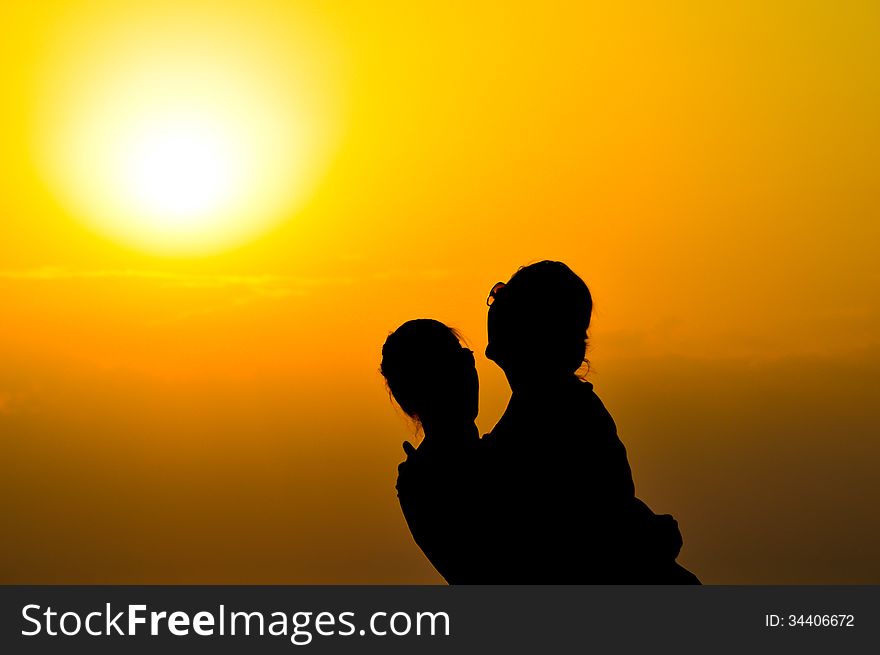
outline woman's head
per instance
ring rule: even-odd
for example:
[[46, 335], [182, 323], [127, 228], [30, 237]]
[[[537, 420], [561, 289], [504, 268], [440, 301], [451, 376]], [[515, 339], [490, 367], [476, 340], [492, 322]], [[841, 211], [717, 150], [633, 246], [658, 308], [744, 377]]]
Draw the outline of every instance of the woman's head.
[[587, 285], [564, 262], [542, 261], [519, 269], [506, 284], [498, 284], [493, 290], [488, 318], [488, 343], [486, 355], [500, 366], [509, 377], [529, 377], [537, 380], [547, 375], [574, 374], [584, 362], [587, 336], [592, 310], [592, 299]]
[[417, 319], [406, 322], [388, 336], [382, 349], [381, 372], [393, 397], [405, 413], [422, 424], [474, 421], [478, 411], [478, 381], [472, 351], [462, 346], [458, 333], [441, 322], [431, 319]]

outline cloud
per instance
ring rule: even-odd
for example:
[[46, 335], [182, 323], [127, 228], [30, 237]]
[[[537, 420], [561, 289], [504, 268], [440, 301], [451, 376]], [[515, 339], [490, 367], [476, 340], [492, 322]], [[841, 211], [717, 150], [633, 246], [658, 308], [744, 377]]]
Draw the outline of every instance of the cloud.
[[155, 270], [133, 269], [119, 269], [75, 270], [59, 267], [42, 267], [31, 269], [0, 271], [0, 280], [33, 281], [105, 280], [103, 279], [154, 281], [165, 287], [200, 289], [236, 288], [248, 289], [274, 297], [289, 295], [322, 286], [351, 283], [351, 277], [311, 277], [264, 274], [256, 275], [216, 274], [194, 274]]
[[[169, 287], [201, 289], [220, 288], [233, 288], [252, 289], [273, 296], [291, 294], [321, 287], [353, 284], [357, 279], [353, 276], [299, 276], [268, 274], [245, 275], [233, 274], [195, 274], [143, 269], [116, 269], [74, 270], [62, 267], [40, 267], [32, 269], [0, 270], [0, 280], [37, 281], [124, 279], [155, 281]], [[407, 270], [400, 269], [372, 273], [369, 277], [375, 280], [386, 280], [403, 278], [433, 280], [448, 276], [449, 272], [441, 269]]]
[[226, 301], [212, 303], [208, 306], [194, 306], [184, 311], [154, 320], [151, 325], [163, 325], [244, 305], [264, 299], [277, 300], [295, 296], [302, 296], [321, 288], [352, 284], [353, 279], [349, 277], [314, 277], [268, 274], [244, 275], [238, 274], [188, 273], [142, 269], [111, 269], [79, 270], [49, 266], [29, 269], [11, 270], [0, 270], [0, 281], [44, 283], [72, 282], [131, 281], [155, 286], [161, 289], [188, 291], [225, 291]]
[[111, 269], [77, 270], [63, 267], [45, 266], [27, 269], [0, 270], [0, 281], [45, 283], [79, 281], [93, 281], [116, 280], [150, 283], [164, 289], [207, 291], [225, 290], [229, 292], [225, 301], [207, 306], [192, 307], [182, 312], [153, 321], [152, 325], [162, 325], [245, 305], [261, 300], [278, 300], [306, 295], [320, 290], [349, 286], [359, 283], [373, 283], [399, 279], [435, 281], [449, 275], [448, 270], [434, 269], [405, 270], [399, 269], [368, 273], [364, 275], [312, 276], [269, 274], [241, 274], [185, 273], [170, 271], [143, 269]]

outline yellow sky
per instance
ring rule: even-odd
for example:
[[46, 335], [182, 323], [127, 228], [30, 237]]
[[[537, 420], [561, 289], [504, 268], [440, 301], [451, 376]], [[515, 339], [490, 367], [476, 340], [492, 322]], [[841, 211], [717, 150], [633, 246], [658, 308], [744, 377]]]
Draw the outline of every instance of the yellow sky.
[[[639, 494], [658, 511], [675, 513], [686, 538], [682, 561], [708, 582], [878, 582], [877, 461], [880, 298], [878, 170], [880, 97], [880, 8], [875, 2], [791, 3], [582, 3], [230, 2], [222, 14], [208, 2], [125, 3], [56, 1], [5, 6], [0, 75], [0, 458], [3, 462], [0, 582], [437, 582], [407, 533], [393, 493], [394, 471], [410, 427], [392, 408], [377, 373], [379, 348], [387, 332], [411, 317], [432, 316], [460, 328], [480, 356], [485, 344], [485, 292], [525, 262], [562, 258], [587, 280], [596, 301], [591, 350], [592, 381], [614, 416], [630, 453]], [[231, 249], [204, 256], [163, 256], [100, 231], [44, 164], [69, 113], [46, 100], [103, 84], [81, 49], [111, 52], [129, 31], [181, 69], [204, 54], [183, 48], [189, 29], [197, 45], [212, 32], [243, 61], [263, 62], [275, 110], [322, 136], [290, 183], [303, 186], [282, 216]], [[503, 410], [507, 391], [499, 371], [479, 356], [483, 392], [480, 428], [488, 431]]]

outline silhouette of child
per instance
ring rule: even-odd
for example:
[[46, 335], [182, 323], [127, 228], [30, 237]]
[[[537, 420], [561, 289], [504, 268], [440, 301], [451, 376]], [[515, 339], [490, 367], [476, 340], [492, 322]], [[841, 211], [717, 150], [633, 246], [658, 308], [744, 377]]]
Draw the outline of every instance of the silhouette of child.
[[474, 421], [477, 416], [479, 385], [472, 351], [462, 346], [458, 334], [442, 323], [431, 319], [416, 319], [403, 324], [387, 338], [382, 350], [381, 372], [394, 399], [405, 413], [419, 424], [425, 436], [417, 448], [407, 441], [403, 445], [407, 458], [399, 467], [397, 489], [400, 506], [415, 541], [440, 574], [451, 584], [477, 582], [485, 579], [485, 568], [481, 561], [478, 511], [473, 502], [479, 495], [479, 434]]

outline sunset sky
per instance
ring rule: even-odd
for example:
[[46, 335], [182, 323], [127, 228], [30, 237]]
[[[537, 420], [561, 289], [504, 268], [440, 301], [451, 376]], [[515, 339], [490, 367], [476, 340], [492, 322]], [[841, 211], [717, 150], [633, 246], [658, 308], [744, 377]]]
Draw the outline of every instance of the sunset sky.
[[657, 511], [676, 515], [685, 539], [680, 561], [707, 583], [880, 583], [880, 414], [880, 4], [874, 0], [826, 2], [366, 2], [44, 0], [3, 4], [0, 77], [0, 583], [436, 583], [442, 581], [410, 538], [394, 493], [395, 470], [414, 429], [392, 405], [378, 372], [379, 352], [387, 333], [409, 318], [434, 317], [461, 330], [476, 353], [482, 388], [480, 429], [491, 430], [510, 394], [500, 371], [484, 357], [487, 291], [525, 263], [547, 258], [565, 261], [589, 283], [596, 307], [590, 334], [591, 381], [613, 416], [629, 453], [638, 495]]

